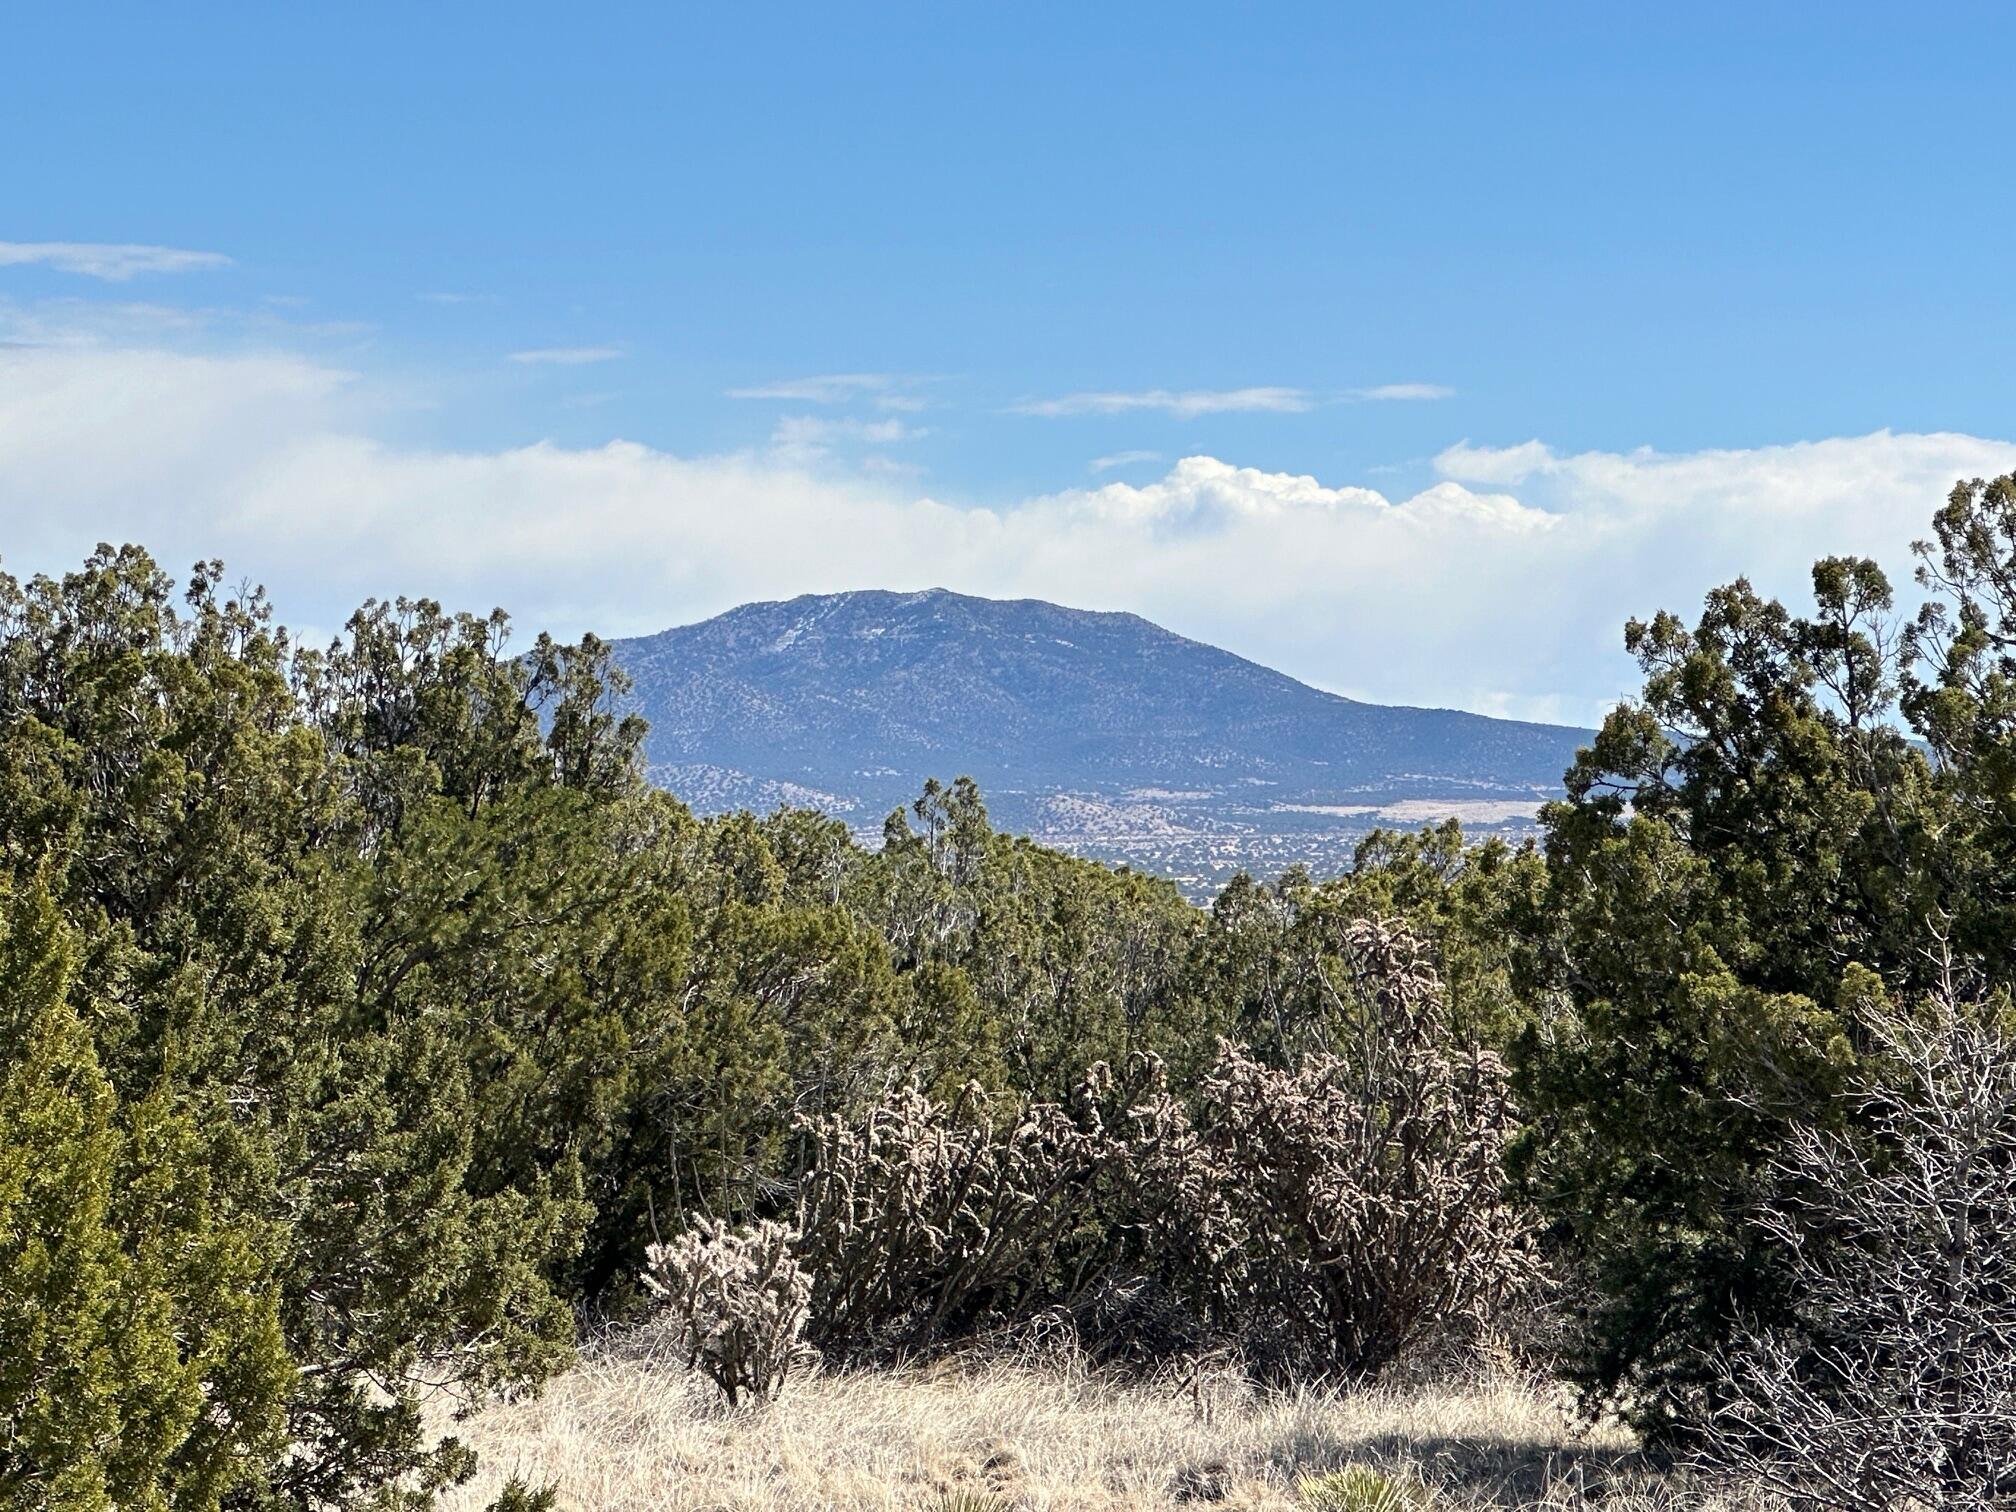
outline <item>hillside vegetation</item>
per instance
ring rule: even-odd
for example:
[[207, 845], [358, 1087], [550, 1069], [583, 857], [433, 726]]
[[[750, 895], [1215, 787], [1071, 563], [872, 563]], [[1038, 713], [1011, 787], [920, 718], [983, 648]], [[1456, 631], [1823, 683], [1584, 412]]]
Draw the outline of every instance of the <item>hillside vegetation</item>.
[[[973, 781], [931, 782], [864, 847], [841, 821], [802, 808], [700, 817], [644, 780], [643, 736], [603, 642], [511, 644], [505, 617], [453, 615], [428, 602], [366, 605], [329, 647], [298, 646], [212, 562], [178, 585], [138, 548], [105, 549], [64, 578], [0, 582], [0, 1508], [424, 1509], [461, 1485], [597, 1329], [648, 1327], [678, 1369], [596, 1356], [554, 1402], [719, 1392], [675, 1457], [696, 1478], [773, 1435], [866, 1412], [881, 1371], [970, 1356], [975, 1341], [1045, 1332], [1089, 1365], [1062, 1396], [1150, 1436], [1172, 1408], [1141, 1385], [1218, 1361], [1241, 1385], [1239, 1474], [1279, 1495], [1267, 1443], [1311, 1392], [1347, 1420], [1413, 1354], [1518, 1332], [1524, 1361], [1624, 1417], [1647, 1450], [1840, 1507], [1993, 1504], [2016, 1493], [2016, 1331], [2005, 1259], [2016, 1247], [2016, 1075], [2007, 986], [2016, 926], [2016, 479], [1957, 487], [1922, 555], [1927, 608], [1903, 620], [1875, 563], [1823, 561], [1803, 614], [1731, 584], [1689, 625], [1666, 613], [1626, 630], [1646, 683], [1577, 756], [1537, 845], [1468, 844], [1454, 827], [1372, 837], [1338, 877], [1237, 878], [1201, 910], [1163, 880], [1070, 857], [995, 830]], [[483, 1474], [501, 1507], [526, 1512], [545, 1490]], [[511, 1400], [458, 1434], [441, 1408]], [[527, 1473], [584, 1473], [542, 1449]]]

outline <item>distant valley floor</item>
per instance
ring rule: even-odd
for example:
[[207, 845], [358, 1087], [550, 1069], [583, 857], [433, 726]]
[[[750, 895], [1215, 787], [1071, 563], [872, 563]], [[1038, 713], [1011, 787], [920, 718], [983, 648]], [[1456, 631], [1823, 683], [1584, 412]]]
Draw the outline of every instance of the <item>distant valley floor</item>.
[[[1380, 793], [1267, 795], [1263, 783], [1237, 794], [1199, 788], [1137, 787], [1111, 792], [982, 787], [994, 827], [1077, 855], [1169, 878], [1194, 902], [1205, 906], [1240, 871], [1269, 880], [1298, 865], [1319, 878], [1346, 870], [1358, 845], [1377, 829], [1413, 829], [1454, 819], [1472, 836], [1497, 835], [1512, 841], [1538, 833], [1538, 810], [1560, 790], [1513, 794], [1490, 788], [1471, 796], [1430, 796], [1397, 784]], [[689, 764], [652, 767], [650, 776], [703, 814], [743, 809], [761, 813], [783, 806], [815, 808], [844, 821], [863, 845], [880, 845], [882, 822], [891, 810], [905, 806], [921, 787], [880, 772], [872, 793], [843, 793], [812, 784], [763, 779], [722, 767]]]
[[1298, 865], [1320, 878], [1346, 871], [1359, 844], [1376, 829], [1412, 829], [1456, 818], [1469, 836], [1499, 835], [1511, 841], [1537, 834], [1540, 800], [1510, 801], [1501, 799], [1399, 800], [1382, 805], [1302, 807], [1302, 811], [1321, 813], [1328, 823], [1269, 825], [1267, 815], [1257, 815], [1244, 827], [1204, 832], [1175, 825], [1162, 829], [1128, 824], [1128, 808], [1061, 794], [1047, 803], [1054, 820], [1029, 832], [1040, 843], [1112, 864], [1122, 864], [1174, 880], [1192, 902], [1207, 904], [1240, 871], [1269, 880]]

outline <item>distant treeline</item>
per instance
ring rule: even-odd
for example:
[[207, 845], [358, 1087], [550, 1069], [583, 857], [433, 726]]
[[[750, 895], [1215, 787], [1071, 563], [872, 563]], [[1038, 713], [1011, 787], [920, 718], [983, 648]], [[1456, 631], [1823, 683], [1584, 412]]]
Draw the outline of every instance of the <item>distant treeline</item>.
[[1738, 584], [1715, 591], [1693, 629], [1667, 614], [1626, 631], [1646, 681], [1576, 762], [1535, 846], [1467, 845], [1455, 826], [1368, 839], [1346, 876], [1236, 880], [1204, 911], [1163, 882], [995, 833], [971, 783], [932, 784], [865, 849], [839, 821], [801, 810], [701, 819], [641, 778], [640, 740], [601, 642], [510, 644], [504, 616], [449, 615], [431, 601], [367, 604], [328, 648], [297, 646], [211, 562], [179, 586], [138, 548], [103, 549], [75, 573], [0, 588], [0, 1507], [422, 1507], [468, 1456], [423, 1430], [423, 1400], [537, 1382], [564, 1364], [583, 1322], [629, 1314], [649, 1247], [697, 1224], [788, 1216], [812, 1129], [838, 1130], [902, 1089], [1002, 1110], [1070, 1100], [1091, 1066], [1148, 1063], [1194, 1112], [1224, 1041], [1281, 1074], [1351, 1046], [1353, 927], [1378, 918], [1425, 942], [1446, 1000], [1437, 1035], [1508, 1063], [1519, 1117], [1506, 1162], [1575, 1315], [1563, 1368], [1661, 1432], [1700, 1422], [1718, 1387], [1701, 1351], [1741, 1320], [1793, 1316], [1784, 1240], [1748, 1217], [1797, 1130], [1859, 1127], [1850, 1090], [1881, 1074], [1868, 1024], [1926, 995], [1992, 1000], [2016, 946], [2016, 480], [1956, 488], [1922, 557], [1928, 608], [1904, 621], [1874, 563], [1823, 561], [1803, 616]]

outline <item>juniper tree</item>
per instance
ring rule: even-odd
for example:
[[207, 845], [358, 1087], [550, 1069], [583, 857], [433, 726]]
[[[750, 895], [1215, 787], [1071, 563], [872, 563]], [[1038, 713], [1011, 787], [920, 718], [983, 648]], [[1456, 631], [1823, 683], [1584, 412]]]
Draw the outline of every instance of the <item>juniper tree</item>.
[[1522, 1096], [1534, 1118], [1518, 1164], [1555, 1221], [1555, 1236], [1586, 1268], [1587, 1326], [1576, 1372], [1599, 1394], [1626, 1394], [1646, 1428], [1685, 1434], [1708, 1420], [1719, 1388], [1701, 1363], [1740, 1315], [1769, 1328], [1787, 1318], [1797, 1291], [1778, 1240], [1742, 1218], [1788, 1140], [1807, 1120], [1852, 1117], [1837, 1095], [1869, 1046], [1857, 1009], [1876, 992], [1910, 997], [1934, 986], [1922, 940], [1933, 925], [1951, 939], [1965, 971], [2000, 971], [2012, 941], [2007, 861], [2016, 854], [2008, 797], [2016, 740], [2005, 714], [2010, 667], [2007, 586], [2016, 570], [2016, 484], [1961, 486], [1940, 518], [1923, 583], [1937, 598], [1906, 634], [1882, 571], [1866, 559], [1826, 559], [1813, 569], [1814, 612], [1802, 618], [1741, 582], [1712, 592], [1694, 628], [1667, 613], [1629, 625], [1625, 640], [1646, 675], [1641, 697], [1615, 711], [1567, 776], [1568, 799], [1545, 811], [1547, 885], [1518, 906], [1520, 982], [1537, 1015], [1516, 1053]]
[[[80, 1089], [102, 1077], [132, 1199], [105, 1214], [125, 1253], [140, 1255], [177, 1212], [225, 1216], [266, 1267], [245, 1291], [273, 1310], [296, 1372], [281, 1393], [280, 1454], [229, 1493], [234, 1505], [335, 1506], [373, 1495], [415, 1500], [467, 1468], [467, 1454], [422, 1433], [419, 1394], [438, 1382], [469, 1392], [539, 1378], [565, 1359], [573, 1327], [566, 1284], [591, 1211], [589, 1197], [641, 1054], [662, 1032], [678, 977], [673, 902], [653, 881], [668, 865], [632, 767], [637, 727], [614, 715], [603, 648], [540, 643], [527, 658], [506, 649], [501, 620], [446, 616], [429, 603], [368, 607], [330, 651], [297, 657], [256, 593], [226, 593], [214, 563], [198, 567], [183, 598], [142, 551], [105, 549], [64, 579], [0, 580], [0, 868], [17, 880], [41, 876], [76, 939], [66, 1006], [90, 1032]], [[135, 1390], [183, 1391], [171, 1369], [134, 1359]], [[209, 1186], [201, 1193], [176, 1171], [190, 1149]]]
[[75, 945], [40, 886], [17, 889], [0, 879], [0, 1176], [0, 1506], [40, 1512], [92, 1512], [112, 1508], [214, 1509], [233, 1494], [256, 1493], [282, 1448], [282, 1406], [293, 1375], [280, 1335], [276, 1287], [265, 1249], [272, 1231], [219, 1199], [212, 1164], [231, 1160], [230, 1136], [203, 1127], [158, 1092], [124, 1106], [98, 1062], [85, 1016], [68, 1000]]

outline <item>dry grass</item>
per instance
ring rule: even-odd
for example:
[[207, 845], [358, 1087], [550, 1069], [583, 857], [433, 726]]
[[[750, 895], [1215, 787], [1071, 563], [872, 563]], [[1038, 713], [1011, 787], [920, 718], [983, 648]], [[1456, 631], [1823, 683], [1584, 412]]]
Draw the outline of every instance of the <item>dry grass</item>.
[[1229, 1509], [1307, 1507], [1298, 1480], [1359, 1463], [1418, 1477], [1446, 1504], [1483, 1508], [1576, 1504], [1702, 1506], [1707, 1499], [1653, 1477], [1638, 1461], [1628, 1434], [1614, 1427], [1579, 1429], [1561, 1403], [1518, 1383], [1257, 1396], [1228, 1373], [1163, 1383], [1117, 1380], [1070, 1363], [948, 1362], [920, 1370], [832, 1373], [795, 1383], [777, 1404], [730, 1413], [643, 1337], [602, 1347], [536, 1399], [488, 1408], [457, 1429], [484, 1457], [482, 1474], [449, 1503], [451, 1512], [479, 1510], [513, 1474], [535, 1485], [557, 1481], [568, 1512], [641, 1512], [645, 1509], [999, 1509], [1138, 1509], [1215, 1503]]

